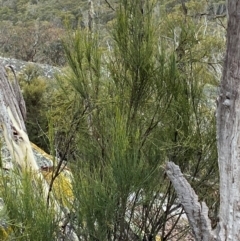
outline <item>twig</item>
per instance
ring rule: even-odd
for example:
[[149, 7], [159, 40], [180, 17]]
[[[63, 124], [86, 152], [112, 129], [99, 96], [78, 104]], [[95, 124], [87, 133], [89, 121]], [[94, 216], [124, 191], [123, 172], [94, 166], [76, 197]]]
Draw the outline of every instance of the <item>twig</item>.
[[110, 8], [114, 11], [116, 11], [108, 1], [109, 0], [105, 0], [105, 1], [107, 4], [109, 8]]

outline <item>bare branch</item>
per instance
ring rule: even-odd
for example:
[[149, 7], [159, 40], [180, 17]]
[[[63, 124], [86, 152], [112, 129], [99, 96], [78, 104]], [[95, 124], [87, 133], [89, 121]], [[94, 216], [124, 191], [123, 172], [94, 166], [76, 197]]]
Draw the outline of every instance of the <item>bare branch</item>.
[[214, 235], [211, 226], [211, 222], [208, 216], [208, 208], [204, 202], [199, 203], [198, 197], [187, 181], [184, 177], [179, 167], [172, 162], [168, 162], [166, 165], [166, 171], [167, 175], [171, 181], [177, 193], [180, 203], [182, 204], [187, 216], [194, 235], [196, 240], [200, 240], [205, 241], [213, 240]]
[[106, 4], [107, 2], [108, 7], [114, 11], [116, 10], [112, 7], [112, 5], [107, 1], [109, 0], [105, 0]]

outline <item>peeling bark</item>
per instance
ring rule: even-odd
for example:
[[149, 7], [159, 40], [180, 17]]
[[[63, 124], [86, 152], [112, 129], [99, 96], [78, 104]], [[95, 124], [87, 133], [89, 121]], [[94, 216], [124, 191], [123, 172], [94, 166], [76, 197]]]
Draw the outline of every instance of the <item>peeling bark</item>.
[[24, 121], [24, 117], [26, 114], [26, 110], [25, 103], [22, 96], [20, 89], [16, 80], [14, 84], [8, 81], [7, 74], [4, 67], [0, 65], [0, 122], [3, 132], [4, 138], [11, 153], [13, 158], [18, 164], [22, 170], [26, 169], [30, 169], [33, 171], [38, 171], [38, 166], [34, 158], [30, 142], [29, 141]]
[[[3, 131], [3, 135], [6, 142], [8, 148], [12, 156], [13, 161], [15, 161], [22, 171], [28, 171], [32, 173], [35, 180], [41, 180], [42, 185], [43, 189], [43, 194], [46, 199], [46, 201], [49, 194], [49, 187], [41, 172], [35, 159], [33, 154], [32, 147], [27, 134], [25, 125], [24, 120], [26, 113], [26, 109], [24, 100], [17, 81], [15, 76], [14, 82], [12, 83], [8, 80], [6, 71], [4, 67], [0, 65], [0, 127]], [[64, 233], [68, 236], [68, 240], [75, 241], [79, 240], [76, 235], [70, 227], [69, 221], [67, 222]], [[62, 216], [64, 220], [66, 219], [65, 215], [60, 208], [57, 201], [53, 197], [51, 204], [55, 208], [57, 217], [58, 215]]]

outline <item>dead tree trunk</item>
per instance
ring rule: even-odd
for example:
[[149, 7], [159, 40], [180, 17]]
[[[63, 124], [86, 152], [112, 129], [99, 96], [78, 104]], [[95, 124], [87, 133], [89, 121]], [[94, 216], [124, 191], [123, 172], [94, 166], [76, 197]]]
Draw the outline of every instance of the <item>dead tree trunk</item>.
[[219, 225], [220, 231], [218, 236], [220, 240], [240, 240], [240, 160], [240, 0], [231, 0], [227, 2], [228, 8], [228, 17], [227, 40], [227, 48], [222, 79], [220, 89], [220, 93], [218, 101], [217, 114], [217, 129], [218, 151], [218, 156], [220, 176], [220, 211], [219, 215], [220, 221]]
[[[33, 182], [39, 180], [41, 181], [43, 190], [44, 197], [46, 201], [49, 194], [49, 187], [40, 170], [34, 157], [31, 145], [27, 134], [25, 125], [24, 120], [26, 113], [25, 103], [16, 78], [12, 84], [8, 79], [5, 68], [0, 65], [0, 127], [3, 131], [3, 135], [6, 142], [8, 148], [12, 156], [13, 161], [15, 161], [22, 172], [31, 172], [33, 178]], [[70, 224], [67, 222], [65, 231], [68, 236], [68, 240], [75, 241], [79, 240], [74, 231], [70, 228]], [[56, 211], [56, 216], [61, 216], [64, 220], [65, 216], [60, 208], [57, 201], [53, 196], [51, 203]]]
[[12, 83], [8, 80], [6, 72], [4, 67], [0, 65], [0, 122], [3, 132], [4, 138], [11, 153], [14, 161], [16, 161], [19, 167], [23, 170], [27, 169], [34, 171], [38, 171], [38, 166], [34, 158], [32, 150], [26, 131], [24, 120], [26, 113], [25, 103], [17, 83], [16, 80]]
[[179, 167], [172, 163], [167, 163], [166, 170], [168, 176], [172, 182], [188, 216], [189, 222], [197, 241], [202, 240], [233, 241], [240, 240], [240, 0], [227, 0], [228, 17], [227, 40], [227, 47], [222, 79], [220, 87], [217, 110], [217, 130], [218, 152], [218, 158], [220, 181], [220, 201], [219, 222], [216, 229], [212, 230], [209, 224], [210, 223], [207, 214], [208, 210], [204, 203], [199, 203], [196, 195], [181, 173]]

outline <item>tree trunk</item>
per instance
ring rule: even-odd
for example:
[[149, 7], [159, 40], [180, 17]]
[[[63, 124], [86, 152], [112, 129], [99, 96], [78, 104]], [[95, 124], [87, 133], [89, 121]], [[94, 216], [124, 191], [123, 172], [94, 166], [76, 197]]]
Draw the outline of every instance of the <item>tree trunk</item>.
[[207, 213], [208, 211], [205, 203], [199, 203], [195, 193], [181, 173], [179, 167], [171, 162], [167, 163], [166, 170], [168, 176], [172, 182], [188, 217], [190, 225], [197, 240], [240, 241], [240, 0], [227, 0], [228, 17], [227, 40], [227, 47], [219, 96], [217, 103], [217, 130], [218, 152], [218, 158], [220, 181], [220, 201], [219, 222], [215, 230], [211, 230]]
[[[0, 127], [3, 131], [3, 135], [13, 160], [15, 161], [22, 172], [27, 171], [31, 172], [34, 178], [33, 182], [36, 180], [41, 180], [43, 191], [44, 199], [45, 197], [46, 201], [49, 194], [49, 187], [40, 170], [34, 157], [31, 145], [26, 130], [24, 120], [26, 113], [25, 103], [19, 86], [15, 75], [15, 79], [13, 83], [9, 81], [4, 67], [0, 65]], [[68, 223], [65, 226], [65, 232], [68, 236], [68, 240], [75, 241], [79, 240], [77, 236]], [[58, 203], [53, 196], [51, 203], [56, 211], [56, 215], [59, 219], [59, 214], [65, 220], [67, 220]], [[10, 68], [14, 71], [12, 67]], [[62, 226], [62, 222], [60, 225]]]
[[218, 101], [217, 114], [217, 129], [218, 151], [218, 157], [220, 176], [220, 211], [219, 215], [220, 221], [219, 223], [220, 231], [218, 235], [218, 240], [234, 240], [232, 241], [240, 240], [240, 163], [239, 165], [240, 157], [240, 0], [229, 0], [227, 4], [228, 12], [227, 44], [227, 48], [224, 65], [223, 73]]
[[[39, 168], [34, 158], [31, 146], [26, 131], [24, 120], [26, 113], [25, 103], [22, 96], [21, 92], [16, 79], [12, 83], [8, 80], [6, 72], [3, 66], [0, 66], [0, 122], [3, 132], [4, 138], [11, 153], [14, 161], [16, 161], [19, 166], [22, 170], [29, 170], [39, 172]], [[10, 67], [13, 72], [15, 71]]]

